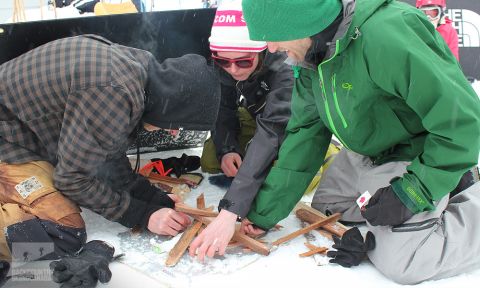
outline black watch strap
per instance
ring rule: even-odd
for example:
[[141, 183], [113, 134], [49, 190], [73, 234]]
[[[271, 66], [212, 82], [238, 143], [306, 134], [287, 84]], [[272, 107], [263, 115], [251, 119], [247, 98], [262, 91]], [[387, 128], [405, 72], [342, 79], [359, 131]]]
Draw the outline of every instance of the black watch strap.
[[[220, 211], [220, 210], [224, 209], [229, 211], [229, 208], [233, 206], [234, 204], [235, 203], [227, 199], [221, 199], [218, 206], [219, 213]], [[241, 217], [237, 215], [237, 221], [240, 222], [242, 221], [242, 219]]]

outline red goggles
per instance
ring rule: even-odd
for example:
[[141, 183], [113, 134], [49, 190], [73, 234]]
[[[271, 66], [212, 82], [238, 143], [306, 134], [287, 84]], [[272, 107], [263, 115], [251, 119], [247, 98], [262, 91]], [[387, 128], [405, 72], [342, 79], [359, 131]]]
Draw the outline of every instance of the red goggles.
[[440, 7], [434, 6], [428, 6], [424, 7], [421, 7], [420, 10], [422, 10], [430, 20], [435, 20], [439, 18], [442, 12]]
[[234, 64], [239, 68], [252, 68], [255, 57], [247, 58], [241, 58], [233, 59], [221, 57], [215, 54], [212, 54], [212, 58], [216, 64], [224, 68], [230, 68], [232, 64]]

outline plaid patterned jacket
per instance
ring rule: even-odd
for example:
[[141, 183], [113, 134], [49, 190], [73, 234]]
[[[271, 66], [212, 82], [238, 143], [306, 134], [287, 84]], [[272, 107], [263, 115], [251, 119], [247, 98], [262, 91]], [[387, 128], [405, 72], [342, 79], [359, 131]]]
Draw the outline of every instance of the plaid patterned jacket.
[[[56, 187], [65, 195], [80, 205], [88, 208], [111, 220], [118, 220], [134, 201], [118, 181], [125, 181], [126, 177], [135, 177], [126, 160], [127, 139], [141, 119], [144, 108], [144, 89], [147, 79], [147, 67], [153, 56], [150, 52], [114, 44], [101, 37], [93, 35], [83, 35], [50, 42], [0, 66], [0, 160], [7, 163], [22, 163], [38, 160], [48, 161], [55, 167], [54, 180]], [[123, 166], [116, 177], [99, 177], [99, 169], [106, 169], [108, 163], [120, 160]]]

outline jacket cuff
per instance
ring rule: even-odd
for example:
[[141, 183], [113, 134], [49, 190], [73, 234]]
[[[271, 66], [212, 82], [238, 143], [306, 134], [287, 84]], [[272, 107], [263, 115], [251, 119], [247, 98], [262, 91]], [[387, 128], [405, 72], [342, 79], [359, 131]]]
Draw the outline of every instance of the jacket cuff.
[[[129, 228], [137, 227], [144, 228], [148, 225], [148, 221], [149, 217], [153, 211], [147, 217], [147, 202], [141, 201], [132, 197], [130, 198], [130, 204], [124, 214], [119, 218], [117, 222]], [[160, 209], [160, 207], [157, 208]]]
[[277, 223], [272, 221], [267, 217], [263, 216], [259, 214], [254, 211], [250, 211], [247, 216], [246, 218], [260, 228], [265, 231], [267, 231], [275, 226]]
[[225, 154], [229, 153], [234, 152], [240, 155], [243, 160], [243, 154], [237, 146], [224, 146], [220, 148], [222, 149], [217, 150], [217, 160], [221, 163], [222, 158]]
[[163, 208], [173, 208], [175, 204], [171, 198], [167, 196], [168, 194], [152, 185], [147, 181], [134, 186], [131, 192], [130, 204], [126, 211], [118, 221], [121, 224], [127, 227], [131, 228], [135, 226], [140, 226], [140, 228], [146, 228], [148, 225], [148, 221], [151, 215], [156, 211]]
[[404, 174], [403, 178], [398, 178], [394, 179], [391, 183], [394, 193], [398, 196], [401, 201], [408, 209], [414, 213], [419, 213], [425, 211], [432, 211], [436, 208], [427, 198], [423, 192], [421, 185], [422, 185], [416, 177], [410, 174]]

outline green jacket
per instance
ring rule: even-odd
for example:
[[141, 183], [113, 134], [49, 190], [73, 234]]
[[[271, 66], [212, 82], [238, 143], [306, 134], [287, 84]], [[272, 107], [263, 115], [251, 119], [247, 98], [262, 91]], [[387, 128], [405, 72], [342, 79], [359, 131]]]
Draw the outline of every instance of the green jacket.
[[433, 201], [440, 199], [455, 188], [463, 174], [477, 163], [480, 145], [480, 100], [464, 76], [455, 58], [441, 37], [423, 14], [411, 6], [391, 0], [356, 1], [356, 8], [344, 6], [344, 17], [325, 60], [315, 69], [297, 67], [296, 80], [292, 98], [292, 115], [287, 127], [286, 139], [280, 149], [278, 159], [266, 179], [253, 204], [247, 218], [262, 228], [268, 229], [287, 216], [302, 196], [305, 189], [321, 165], [333, 132], [347, 149], [372, 158], [375, 164], [402, 160], [411, 162], [402, 178], [392, 183], [395, 192], [406, 206], [415, 213], [434, 209]]

